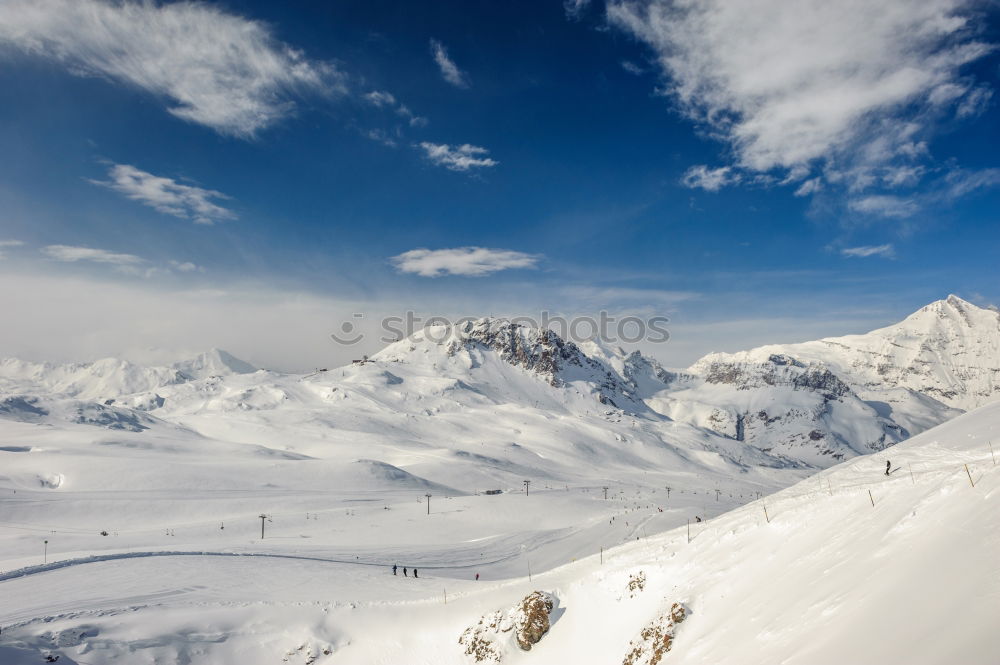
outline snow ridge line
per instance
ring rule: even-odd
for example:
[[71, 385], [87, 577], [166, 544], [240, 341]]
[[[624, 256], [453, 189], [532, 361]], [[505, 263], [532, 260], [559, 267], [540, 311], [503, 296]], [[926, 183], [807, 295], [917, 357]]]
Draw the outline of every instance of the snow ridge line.
[[372, 566], [385, 566], [385, 563], [366, 562], [355, 560], [344, 560], [288, 554], [221, 552], [202, 551], [149, 551], [145, 552], [131, 552], [97, 555], [65, 560], [17, 569], [6, 573], [0, 573], [0, 582], [79, 565], [125, 559], [176, 556], [256, 557], [277, 558]]

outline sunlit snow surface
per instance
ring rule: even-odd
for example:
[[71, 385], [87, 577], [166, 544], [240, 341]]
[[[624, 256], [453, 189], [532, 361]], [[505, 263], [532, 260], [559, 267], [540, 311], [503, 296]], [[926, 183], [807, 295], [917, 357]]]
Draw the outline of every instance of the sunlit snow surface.
[[[572, 356], [554, 378], [486, 346], [436, 344], [418, 336], [392, 345], [369, 362], [303, 376], [260, 371], [218, 350], [168, 368], [146, 368], [115, 360], [71, 367], [0, 360], [0, 665], [38, 662], [51, 653], [62, 663], [465, 663], [457, 638], [484, 614], [510, 607], [535, 588], [559, 598], [559, 614], [549, 633], [531, 652], [504, 649], [503, 662], [619, 663], [645, 625], [676, 601], [690, 610], [664, 663], [998, 663], [994, 629], [1000, 616], [998, 474], [988, 446], [1000, 426], [1000, 405], [987, 405], [879, 453], [859, 444], [898, 421], [920, 431], [992, 397], [997, 314], [942, 300], [894, 327], [859, 337], [848, 352], [826, 341], [709, 358], [734, 383], [714, 382], [695, 372], [672, 374], [647, 361], [598, 347], [584, 349], [594, 362]], [[723, 413], [768, 411], [751, 440], [726, 435]], [[836, 383], [808, 366], [821, 352], [851, 388], [838, 398]], [[642, 570], [648, 581], [643, 592], [627, 593], [628, 579]], [[848, 459], [827, 471], [825, 445]], [[773, 384], [806, 373], [814, 385]], [[823, 426], [817, 445], [800, 434]], [[881, 385], [870, 372], [898, 372]], [[802, 368], [774, 355], [796, 353]], [[917, 357], [901, 348], [912, 337]], [[897, 471], [884, 476], [886, 458]]]
[[[885, 454], [858, 458], [692, 528], [690, 544], [685, 527], [656, 533], [670, 518], [634, 504], [682, 505], [692, 497], [627, 488], [628, 500], [608, 500], [592, 489], [542, 489], [530, 495], [442, 497], [428, 517], [416, 497], [337, 504], [306, 520], [306, 504], [333, 502], [334, 493], [282, 492], [243, 497], [235, 490], [194, 492], [158, 490], [135, 503], [98, 490], [85, 499], [71, 490], [23, 490], [3, 499], [5, 521], [38, 525], [62, 519], [55, 533], [5, 531], [0, 606], [3, 663], [35, 663], [50, 650], [68, 663], [243, 663], [306, 662], [308, 653], [330, 663], [464, 663], [456, 637], [483, 613], [511, 605], [533, 588], [555, 593], [565, 611], [534, 651], [508, 653], [505, 662], [620, 663], [630, 640], [668, 603], [684, 602], [690, 618], [680, 627], [668, 663], [996, 663], [999, 652], [995, 637], [1000, 581], [995, 569], [1000, 545], [1000, 472], [992, 462], [987, 442], [1000, 434], [1000, 406], [992, 404], [896, 446], [890, 456], [896, 472], [884, 476]], [[279, 507], [262, 543], [251, 514], [213, 529], [207, 514], [268, 503]], [[57, 567], [22, 568], [40, 563], [42, 538], [48, 538]], [[626, 591], [629, 576], [642, 570], [648, 579], [645, 589], [631, 597]], [[389, 563], [419, 567], [420, 579], [392, 577]], [[618, 546], [575, 562], [586, 542]], [[120, 526], [119, 534], [103, 537], [86, 529], [106, 521]], [[183, 511], [171, 537], [163, 534], [164, 514]], [[88, 563], [85, 553], [131, 555], [135, 557]], [[561, 522], [577, 524], [561, 534], [544, 529]], [[276, 556], [219, 556], [222, 552]]]

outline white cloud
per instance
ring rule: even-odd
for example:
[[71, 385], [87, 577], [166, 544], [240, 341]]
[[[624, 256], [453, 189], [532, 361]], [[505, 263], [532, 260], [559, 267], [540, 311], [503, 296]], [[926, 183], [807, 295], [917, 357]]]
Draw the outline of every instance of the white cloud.
[[872, 195], [866, 197], [850, 200], [847, 205], [852, 211], [884, 217], [901, 219], [911, 217], [920, 210], [919, 204], [912, 199], [889, 195]]
[[993, 94], [991, 89], [984, 87], [978, 87], [968, 93], [959, 105], [956, 111], [956, 116], [960, 118], [975, 117], [982, 113], [988, 106]]
[[203, 272], [206, 270], [201, 266], [199, 266], [191, 262], [181, 262], [174, 260], [170, 260], [168, 263], [173, 269], [179, 272]]
[[577, 18], [585, 8], [590, 4], [590, 0], [564, 0], [563, 6], [566, 13], [570, 18]]
[[133, 267], [146, 262], [140, 257], [131, 254], [117, 253], [102, 249], [75, 246], [59, 245], [44, 246], [41, 251], [51, 258], [62, 262], [73, 263], [81, 261], [91, 262], [122, 267]]
[[719, 191], [724, 186], [739, 182], [740, 176], [729, 167], [723, 167], [712, 169], [705, 165], [698, 165], [690, 168], [686, 171], [681, 181], [684, 186], [690, 188], [701, 188], [711, 192]]
[[638, 76], [644, 74], [645, 70], [641, 67], [633, 62], [628, 60], [623, 60], [620, 64], [625, 71], [631, 74]]
[[414, 114], [409, 108], [404, 105], [400, 105], [396, 110], [397, 114], [405, 119], [411, 127], [425, 127], [428, 123], [428, 118]]
[[861, 246], [849, 248], [845, 248], [841, 250], [841, 254], [846, 257], [863, 257], [880, 256], [890, 258], [894, 256], [894, 248], [892, 244], [884, 244], [876, 246]]
[[438, 144], [427, 142], [422, 142], [418, 145], [425, 153], [426, 157], [433, 163], [454, 171], [465, 172], [473, 169], [497, 166], [499, 162], [487, 156], [490, 152], [485, 148], [468, 144], [453, 146], [446, 144]]
[[432, 54], [440, 70], [442, 77], [449, 83], [454, 86], [461, 88], [469, 88], [469, 83], [466, 74], [460, 70], [451, 58], [450, 58], [446, 49], [441, 42], [433, 39], [430, 42]]
[[800, 197], [812, 194], [822, 189], [822, 178], [813, 178], [803, 182], [794, 192], [794, 196]]
[[881, 172], [881, 181], [888, 187], [893, 188], [903, 186], [912, 186], [917, 184], [926, 172], [926, 168], [919, 166], [899, 166], [895, 167], [888, 167]]
[[369, 139], [388, 147], [397, 147], [397, 141], [384, 129], [377, 128], [364, 131], [363, 135]]
[[628, 313], [632, 315], [643, 314], [660, 314], [675, 309], [679, 303], [697, 299], [701, 297], [700, 293], [692, 291], [679, 291], [651, 288], [611, 287], [597, 286], [568, 286], [559, 289], [565, 303], [572, 303], [574, 307], [586, 311], [608, 310]]
[[945, 200], [959, 198], [979, 189], [1000, 185], [1000, 168], [989, 168], [978, 170], [966, 170], [958, 169], [949, 172], [944, 179], [946, 187], [942, 195]]
[[162, 213], [185, 219], [189, 219], [199, 224], [212, 224], [219, 221], [236, 219], [237, 215], [232, 211], [215, 203], [210, 199], [221, 199], [226, 201], [229, 197], [219, 192], [190, 185], [181, 184], [170, 178], [154, 175], [130, 165], [114, 164], [109, 170], [110, 181], [90, 181], [114, 190], [131, 199], [153, 208]]
[[74, 73], [105, 77], [171, 100], [170, 114], [227, 135], [250, 137], [289, 114], [293, 108], [292, 97], [305, 92], [329, 94], [343, 91], [342, 75], [331, 65], [308, 60], [302, 53], [277, 40], [266, 25], [199, 2], [177, 2], [167, 3], [91, 0], [7, 0], [0, 4], [0, 43], [36, 56], [59, 60]]
[[759, 0], [736, 2], [729, 0], [608, 0], [608, 19], [651, 46], [667, 79], [665, 90], [684, 114], [703, 125], [732, 148], [735, 168], [761, 172], [832, 164], [840, 168], [862, 164], [879, 165], [922, 157], [927, 150], [921, 139], [943, 104], [961, 104], [972, 92], [958, 68], [989, 53], [991, 46], [975, 41], [968, 16], [972, 0], [838, 0], [800, 0], [791, 9], [785, 0]]
[[534, 268], [541, 256], [516, 251], [484, 248], [480, 247], [463, 247], [459, 248], [434, 250], [424, 249], [414, 249], [391, 258], [392, 262], [400, 272], [416, 274], [425, 277], [435, 277], [447, 275], [474, 276], [482, 276], [508, 269]]
[[398, 101], [396, 97], [390, 93], [385, 91], [376, 90], [365, 94], [364, 99], [378, 108], [388, 108], [393, 110], [396, 114], [404, 119], [412, 127], [420, 127], [427, 126], [428, 122], [426, 118], [415, 114], [404, 104]]
[[375, 106], [380, 108], [388, 106], [393, 108], [397, 103], [395, 96], [388, 92], [376, 90], [365, 94], [364, 97], [368, 102]]
[[17, 247], [25, 245], [23, 241], [15, 240], [0, 240], [0, 258], [4, 258], [4, 252], [2, 251], [4, 248]]
[[54, 260], [65, 263], [75, 263], [84, 262], [110, 266], [117, 272], [134, 277], [142, 277], [148, 279], [152, 277], [167, 275], [172, 272], [187, 273], [204, 273], [206, 269], [194, 263], [171, 260], [161, 265], [156, 265], [137, 255], [115, 252], [103, 249], [79, 246], [57, 245], [49, 245], [39, 250], [45, 255]]

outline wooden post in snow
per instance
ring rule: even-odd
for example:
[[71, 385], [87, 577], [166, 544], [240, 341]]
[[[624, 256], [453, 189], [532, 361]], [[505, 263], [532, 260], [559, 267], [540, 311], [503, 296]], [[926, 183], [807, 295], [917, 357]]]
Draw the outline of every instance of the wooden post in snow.
[[762, 500], [762, 505], [765, 516], [767, 523], [769, 523], [769, 517], [768, 513], [766, 509], [766, 505]]
[[991, 442], [988, 442], [989, 448], [990, 448], [993, 465], [996, 466], [996, 460], [994, 451]]
[[915, 485], [915, 481], [912, 470], [911, 465], [908, 464], [908, 469], [911, 476], [911, 482], [914, 486]]
[[970, 484], [974, 489], [974, 483], [971, 477], [971, 472], [970, 472], [967, 464], [965, 464], [965, 469], [967, 473], [970, 483]]
[[872, 494], [870, 488], [868, 491], [872, 507], [874, 508], [875, 506]]
[[690, 518], [687, 518], [687, 543], [689, 544], [691, 540], [690, 533]]

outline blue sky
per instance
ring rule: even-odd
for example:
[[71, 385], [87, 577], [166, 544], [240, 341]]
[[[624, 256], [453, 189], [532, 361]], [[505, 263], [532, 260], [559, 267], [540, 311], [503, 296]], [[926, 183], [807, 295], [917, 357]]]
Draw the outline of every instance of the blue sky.
[[997, 90], [999, 34], [995, 3], [952, 0], [802, 3], [793, 15], [777, 0], [742, 3], [706, 2], [688, 9], [666, 0], [546, 2], [112, 3], [95, 0], [7, 0], [0, 5], [0, 275], [6, 286], [0, 304], [12, 322], [0, 336], [6, 356], [76, 357], [220, 345], [259, 363], [294, 369], [341, 361], [358, 351], [332, 348], [327, 333], [357, 309], [370, 321], [406, 309], [445, 315], [618, 312], [670, 316], [673, 341], [652, 351], [671, 365], [685, 365], [703, 352], [864, 330], [891, 322], [952, 291], [982, 305], [998, 301], [1000, 178]]

